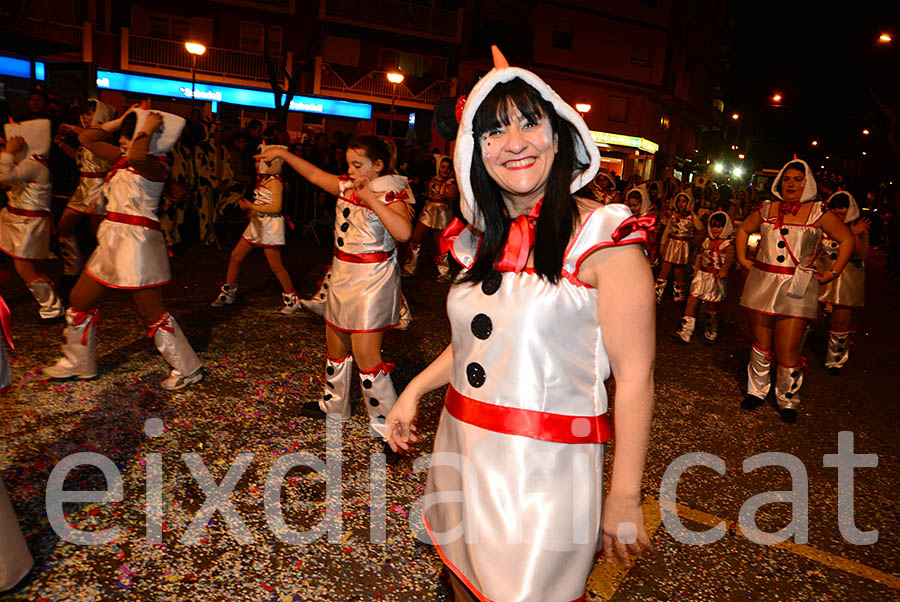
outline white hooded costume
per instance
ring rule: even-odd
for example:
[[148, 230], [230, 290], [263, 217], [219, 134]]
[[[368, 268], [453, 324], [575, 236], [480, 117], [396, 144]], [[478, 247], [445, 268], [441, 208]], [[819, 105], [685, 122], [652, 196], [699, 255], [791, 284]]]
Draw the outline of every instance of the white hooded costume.
[[[110, 167], [109, 163], [82, 145], [78, 150], [76, 160], [80, 175], [78, 187], [67, 204], [67, 208], [86, 214], [103, 213], [103, 199], [102, 190], [105, 178]], [[89, 127], [97, 127], [115, 117], [115, 109], [97, 99], [91, 99], [97, 104]]]
[[[695, 232], [702, 224], [692, 211], [694, 203], [692, 198], [688, 193], [680, 192], [675, 197], [676, 212], [670, 218], [667, 223], [661, 254], [662, 261], [677, 265], [686, 265], [690, 263], [691, 248]], [[688, 203], [684, 213], [677, 211], [678, 198], [686, 198]]]
[[[850, 260], [839, 276], [833, 280], [821, 286], [818, 299], [820, 303], [831, 303], [836, 306], [859, 308], [864, 306], [865, 294], [865, 263], [858, 251], [854, 250]], [[816, 265], [817, 270], [824, 271], [832, 268], [838, 256], [840, 243], [823, 233]], [[852, 195], [845, 191], [839, 191], [827, 199], [823, 205], [827, 208], [833, 197], [839, 194], [846, 194], [849, 198], [849, 205], [845, 223], [850, 224], [860, 217], [860, 211], [857, 203]]]
[[[452, 330], [453, 361], [449, 385], [435, 440], [425, 497], [425, 525], [444, 562], [481, 600], [563, 602], [582, 598], [600, 542], [603, 443], [611, 436], [604, 382], [611, 374], [598, 320], [598, 292], [577, 279], [583, 260], [600, 248], [644, 242], [643, 232], [627, 229], [636, 222], [625, 205], [616, 204], [595, 208], [581, 223], [566, 251], [560, 281], [554, 285], [529, 270], [491, 273], [481, 284], [457, 283], [450, 288], [447, 304]], [[494, 67], [475, 85], [467, 99], [460, 122], [455, 155], [463, 217], [481, 231], [484, 225], [470, 182], [473, 154], [482, 150], [473, 133], [473, 120], [481, 104], [497, 85], [519, 78], [534, 88], [574, 130], [575, 155], [586, 170], [573, 173], [570, 192], [574, 193], [590, 181], [600, 166], [599, 153], [582, 118], [533, 72], [510, 67], [494, 47]], [[481, 240], [471, 227], [457, 232], [451, 251], [466, 270], [472, 268]]]
[[51, 141], [51, 122], [47, 119], [36, 119], [19, 123], [9, 123], [4, 125], [6, 140], [19, 135], [25, 139], [25, 147], [16, 157], [5, 151], [0, 154], [0, 184], [10, 185], [7, 206], [0, 211], [0, 250], [15, 259], [39, 260], [48, 258], [51, 232], [51, 178], [46, 159], [50, 151]]
[[710, 219], [717, 215], [722, 215], [725, 219], [725, 224], [721, 233], [718, 237], [713, 237], [710, 226], [707, 226], [707, 236], [702, 243], [699, 268], [695, 273], [691, 282], [690, 295], [708, 303], [718, 303], [724, 300], [726, 296], [726, 279], [718, 277], [719, 271], [726, 265], [728, 252], [730, 249], [732, 257], [734, 252], [733, 225], [727, 213], [718, 211], [710, 215]]

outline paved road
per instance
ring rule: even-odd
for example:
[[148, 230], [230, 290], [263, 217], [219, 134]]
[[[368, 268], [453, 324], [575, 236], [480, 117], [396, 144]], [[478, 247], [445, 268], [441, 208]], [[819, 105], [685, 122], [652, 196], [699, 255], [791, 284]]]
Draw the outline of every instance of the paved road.
[[[266, 524], [264, 494], [267, 477], [286, 454], [306, 452], [325, 460], [326, 448], [321, 424], [296, 415], [301, 402], [317, 398], [324, 350], [322, 320], [308, 315], [280, 316], [278, 288], [260, 253], [248, 258], [238, 306], [213, 311], [208, 306], [223, 275], [227, 253], [189, 245], [173, 260], [173, 283], [166, 288], [167, 304], [200, 351], [208, 370], [203, 384], [172, 395], [157, 389], [166, 372], [125, 294], [111, 294], [103, 301], [99, 377], [89, 382], [47, 383], [38, 368], [54, 359], [63, 324], [41, 324], [24, 286], [11, 281], [1, 290], [14, 312], [14, 386], [0, 398], [0, 474], [8, 487], [38, 566], [8, 600], [400, 600], [436, 602], [449, 599], [436, 552], [413, 535], [419, 526], [412, 502], [422, 495], [425, 475], [408, 459], [382, 467], [369, 459], [379, 448], [368, 438], [361, 406], [342, 430], [340, 508], [322, 523], [333, 534], [299, 546], [283, 542]], [[745, 319], [732, 302], [723, 310], [723, 333], [717, 346], [681, 345], [670, 338], [681, 315], [670, 299], [663, 303], [658, 317], [657, 408], [643, 494], [655, 550], [629, 568], [598, 564], [590, 582], [586, 600], [897, 600], [900, 582], [897, 440], [898, 287], [886, 284], [877, 256], [870, 267], [869, 307], [859, 321], [850, 365], [839, 378], [824, 375], [822, 324], [810, 338], [806, 353], [809, 363], [800, 420], [784, 426], [771, 406], [746, 415], [739, 408], [748, 346]], [[118, 503], [65, 504], [68, 523], [87, 530], [118, 527], [117, 539], [102, 546], [81, 546], [62, 541], [48, 524], [44, 493], [51, 469], [67, 455], [87, 451], [109, 456], [122, 478], [124, 495]], [[403, 285], [417, 320], [408, 332], [387, 334], [384, 355], [398, 364], [395, 380], [402, 386], [450, 340], [443, 304], [447, 289], [428, 271]], [[767, 547], [751, 542], [734, 523], [742, 504], [756, 494], [793, 488], [809, 493], [808, 540]], [[837, 469], [823, 466], [823, 455], [837, 453], [840, 431], [852, 431], [857, 454], [878, 454], [878, 467], [855, 470], [855, 524], [862, 531], [878, 529], [878, 542], [864, 547], [847, 543], [840, 534], [837, 511]], [[706, 452], [724, 460], [724, 475], [702, 467], [688, 468], [679, 482], [677, 504], [661, 509], [670, 524], [677, 514], [688, 529], [705, 530], [725, 521], [721, 539], [698, 547], [680, 542], [662, 521], [659, 499], [662, 476], [674, 460], [689, 452]], [[325, 516], [326, 480], [312, 469], [295, 468], [282, 479], [281, 507], [287, 527], [296, 530], [315, 528]], [[241, 452], [247, 469], [231, 468], [236, 484], [231, 498], [247, 539], [219, 514], [193, 522], [206, 496], [186, 464], [194, 453], [219, 483]], [[284, 256], [300, 291], [309, 294], [328, 259], [328, 250], [299, 241], [290, 244]], [[164, 469], [162, 543], [152, 543], [145, 538], [147, 465], [161, 460]], [[757, 454], [774, 451], [795, 455], [808, 475], [808, 489], [781, 467], [764, 467], [744, 474], [741, 463]], [[791, 522], [789, 503], [763, 505], [756, 518], [761, 529], [774, 532]], [[425, 400], [420, 424], [426, 437], [415, 455], [429, 452], [442, 398], [435, 393]], [[65, 481], [68, 489], [104, 489], [105, 480], [98, 468], [75, 468]], [[370, 543], [371, 530], [381, 507], [385, 515], [383, 539]], [[148, 418], [161, 419], [165, 431], [151, 438], [144, 429]]]

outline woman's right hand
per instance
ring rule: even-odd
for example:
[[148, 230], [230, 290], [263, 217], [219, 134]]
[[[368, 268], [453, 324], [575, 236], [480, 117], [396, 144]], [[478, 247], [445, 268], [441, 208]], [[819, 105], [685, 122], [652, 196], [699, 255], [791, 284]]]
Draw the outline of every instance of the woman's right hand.
[[743, 258], [738, 258], [738, 263], [745, 269], [749, 272], [754, 266], [754, 262], [745, 257]]
[[386, 427], [387, 441], [394, 452], [409, 450], [413, 443], [417, 442], [416, 427], [414, 423], [416, 418], [418, 406], [421, 395], [412, 391], [408, 386], [401, 394], [386, 417]]
[[257, 161], [261, 159], [268, 164], [270, 164], [278, 158], [282, 157], [281, 153], [284, 149], [276, 148], [268, 148], [263, 152], [252, 157]]

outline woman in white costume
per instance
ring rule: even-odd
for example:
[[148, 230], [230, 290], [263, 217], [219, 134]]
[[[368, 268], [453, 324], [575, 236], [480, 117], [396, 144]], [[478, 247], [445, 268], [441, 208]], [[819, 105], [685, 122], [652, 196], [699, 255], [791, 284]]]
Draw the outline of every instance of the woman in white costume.
[[[254, 247], [262, 247], [270, 268], [283, 288], [282, 299], [284, 306], [280, 311], [286, 315], [292, 314], [300, 308], [300, 300], [295, 290], [290, 275], [283, 265], [281, 250], [285, 243], [285, 218], [282, 213], [283, 199], [283, 185], [281, 177], [282, 159], [276, 159], [269, 163], [261, 160], [257, 162], [258, 175], [252, 202], [242, 198], [239, 202], [241, 208], [250, 212], [250, 222], [231, 254], [225, 281], [216, 299], [211, 303], [211, 307], [223, 307], [234, 303], [238, 288], [237, 282], [243, 261]], [[262, 145], [259, 148], [262, 153], [271, 148], [288, 149], [285, 145]]]
[[48, 258], [51, 232], [51, 180], [46, 158], [49, 154], [51, 142], [50, 120], [38, 119], [15, 124], [5, 124], [6, 143], [0, 155], [0, 183], [11, 187], [7, 194], [8, 203], [0, 212], [0, 250], [12, 258], [16, 272], [22, 279], [38, 304], [41, 319], [53, 319], [61, 317], [66, 312], [51, 280], [38, 269], [38, 262]]
[[[811, 170], [804, 161], [795, 159], [785, 165], [773, 182], [772, 192], [776, 200], [764, 202], [744, 220], [736, 234], [736, 254], [738, 263], [749, 271], [740, 304], [752, 311], [753, 344], [748, 365], [747, 395], [740, 405], [745, 410], [752, 411], [764, 402], [771, 385], [770, 369], [773, 352], [777, 360], [775, 395], [781, 419], [788, 423], [796, 422], [804, 369], [802, 353], [803, 336], [808, 320], [816, 319], [819, 285], [833, 281], [847, 264], [853, 252], [852, 234], [839, 218], [825, 211], [822, 202], [816, 201], [817, 187]], [[839, 243], [839, 253], [831, 269], [819, 272], [814, 269], [815, 257], [823, 231]], [[761, 236], [755, 262], [747, 258], [748, 238], [757, 231]]]
[[655, 284], [655, 291], [657, 303], [662, 301], [670, 273], [674, 272], [673, 296], [675, 303], [684, 302], [686, 285], [685, 281], [687, 268], [690, 264], [690, 260], [695, 234], [703, 225], [698, 214], [694, 210], [694, 204], [691, 196], [686, 193], [678, 193], [674, 200], [675, 212], [668, 219], [660, 244], [662, 265]]
[[380, 349], [384, 331], [398, 324], [401, 303], [400, 278], [395, 241], [405, 242], [413, 231], [409, 208], [414, 201], [405, 177], [397, 175], [394, 167], [396, 159], [394, 148], [375, 136], [360, 136], [347, 145], [348, 174], [344, 176], [330, 174], [284, 149], [270, 148], [257, 157], [267, 161], [281, 158], [303, 177], [329, 194], [338, 197], [335, 212], [334, 253], [328, 284], [324, 316], [326, 324], [326, 363], [324, 392], [321, 401], [305, 403], [301, 412], [305, 416], [323, 419], [328, 415], [337, 415], [345, 421], [351, 414], [350, 388], [354, 359], [359, 369], [362, 391], [372, 430], [383, 436], [385, 417], [397, 397], [390, 377], [394, 365], [383, 360]]
[[437, 282], [449, 282], [452, 278], [448, 253], [440, 253], [440, 234], [452, 221], [458, 196], [458, 187], [455, 180], [452, 162], [449, 157], [440, 157], [437, 168], [437, 174], [428, 182], [428, 198], [415, 226], [408, 248], [409, 253], [400, 274], [404, 277], [416, 276], [422, 242], [429, 231], [434, 232], [436, 253], [435, 259], [438, 275]]
[[[452, 328], [452, 342], [433, 363], [410, 383], [388, 416], [389, 441], [394, 449], [405, 449], [416, 440], [414, 421], [419, 400], [430, 391], [450, 383], [435, 440], [425, 497], [425, 526], [449, 569], [457, 600], [564, 602], [581, 599], [598, 550], [625, 559], [649, 545], [641, 513], [640, 486], [652, 415], [655, 314], [652, 273], [642, 245], [648, 236], [624, 205], [578, 200], [572, 195], [593, 178], [600, 164], [600, 156], [581, 117], [532, 72], [509, 66], [494, 46], [494, 67], [473, 88], [462, 113], [455, 153], [462, 212], [470, 226], [451, 225], [452, 251], [465, 270], [450, 290], [447, 305]], [[604, 382], [611, 372], [616, 375], [616, 451], [611, 484], [601, 512], [603, 443], [611, 436]]]
[[[78, 222], [85, 216], [91, 216], [92, 225], [99, 225], [99, 219], [103, 212], [102, 187], [110, 166], [109, 162], [95, 154], [83, 145], [75, 149], [62, 141], [57, 144], [75, 160], [79, 171], [79, 183], [59, 220], [57, 229], [61, 253], [64, 264], [64, 273], [68, 276], [77, 276], [81, 270], [83, 260], [77, 240], [76, 229]], [[110, 106], [96, 99], [91, 99], [84, 108], [81, 117], [81, 127], [66, 124], [60, 125], [60, 132], [64, 134], [71, 132], [79, 135], [85, 128], [96, 128], [112, 119], [116, 111]], [[114, 142], [110, 136], [109, 142]]]
[[[98, 246], [90, 257], [70, 296], [71, 306], [66, 313], [65, 343], [61, 346], [63, 355], [54, 366], [44, 367], [44, 374], [51, 378], [93, 378], [97, 373], [96, 349], [99, 320], [98, 301], [109, 288], [131, 291], [138, 313], [149, 326], [149, 335], [172, 370], [160, 386], [166, 390], [177, 390], [203, 379], [202, 365], [177, 322], [164, 308], [160, 288], [170, 280], [170, 270], [165, 244], [157, 216], [157, 209], [169, 171], [161, 158], [174, 144], [184, 126], [184, 119], [171, 114], [146, 111], [132, 107], [122, 118], [103, 124], [103, 129], [86, 129], [79, 137], [80, 142], [93, 153], [113, 163], [102, 190], [106, 200], [106, 218], [97, 231]], [[118, 147], [104, 141], [106, 132], [120, 129]]]
[[[852, 195], [845, 191], [839, 191], [829, 197], [825, 204], [828, 210], [849, 226], [854, 239], [854, 253], [839, 276], [821, 287], [818, 302], [831, 305], [830, 327], [825, 362], [825, 367], [828, 374], [837, 376], [848, 360], [851, 342], [851, 319], [853, 311], [864, 307], [865, 291], [865, 262], [870, 252], [868, 231], [871, 223], [867, 218], [860, 219], [859, 207]], [[826, 234], [822, 239], [816, 267], [818, 272], [826, 272], [833, 268], [839, 254], [840, 243]]]

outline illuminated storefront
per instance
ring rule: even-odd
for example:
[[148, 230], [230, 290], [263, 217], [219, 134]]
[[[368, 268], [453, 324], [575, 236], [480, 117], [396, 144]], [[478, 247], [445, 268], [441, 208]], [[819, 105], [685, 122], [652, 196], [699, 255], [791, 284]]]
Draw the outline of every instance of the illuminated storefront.
[[602, 165], [621, 178], [626, 178], [634, 174], [640, 175], [642, 180], [649, 179], [652, 175], [654, 155], [659, 149], [659, 145], [645, 138], [590, 130], [593, 141], [600, 147]]

